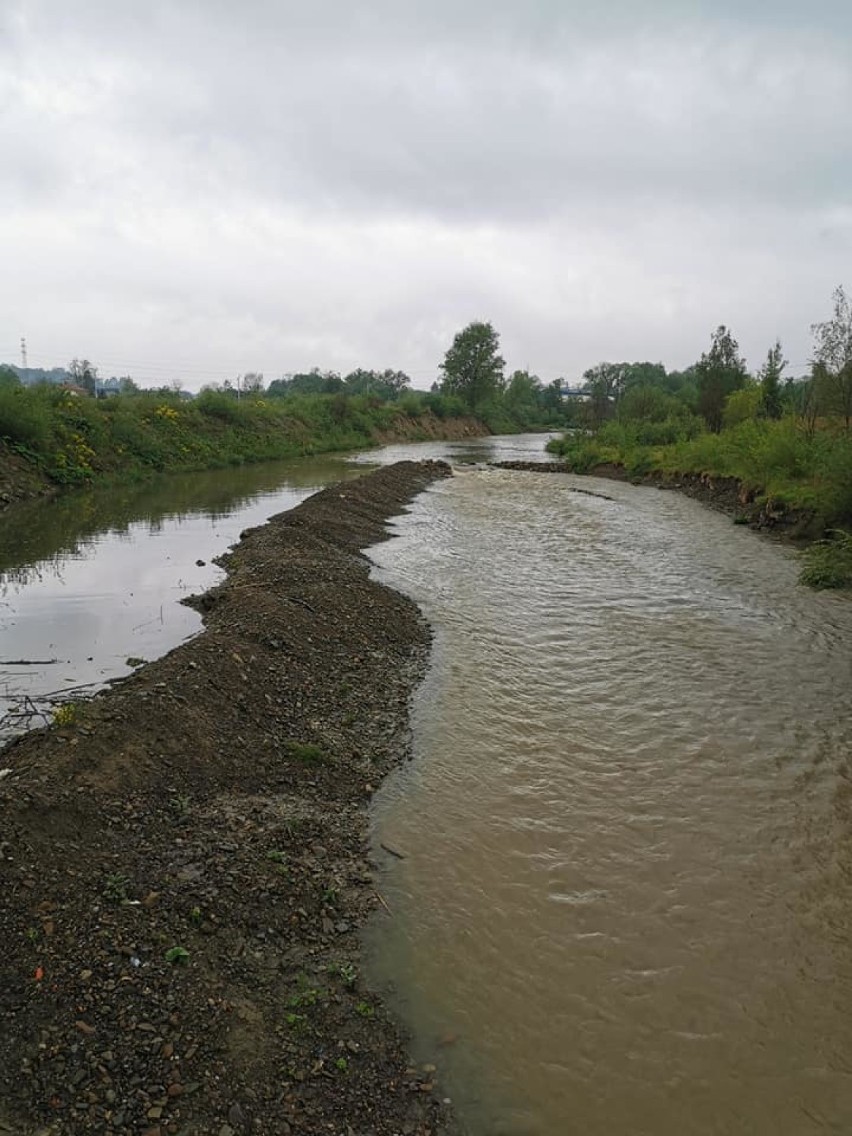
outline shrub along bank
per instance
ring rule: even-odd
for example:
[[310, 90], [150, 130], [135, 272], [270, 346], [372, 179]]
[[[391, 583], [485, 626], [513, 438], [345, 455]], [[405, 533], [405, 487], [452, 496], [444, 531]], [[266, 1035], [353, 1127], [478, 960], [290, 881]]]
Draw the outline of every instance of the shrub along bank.
[[313, 395], [279, 399], [250, 396], [238, 399], [229, 393], [206, 391], [190, 402], [172, 393], [146, 392], [98, 400], [53, 387], [26, 388], [13, 386], [0, 387], [0, 471], [16, 481], [35, 474], [55, 486], [77, 486], [111, 475], [141, 475], [148, 471], [178, 471], [217, 467], [367, 447], [379, 436], [398, 435], [414, 440], [436, 436], [443, 432], [488, 433], [485, 424], [464, 417], [467, 408], [459, 399], [437, 395], [408, 395], [394, 402], [384, 402], [371, 395]]

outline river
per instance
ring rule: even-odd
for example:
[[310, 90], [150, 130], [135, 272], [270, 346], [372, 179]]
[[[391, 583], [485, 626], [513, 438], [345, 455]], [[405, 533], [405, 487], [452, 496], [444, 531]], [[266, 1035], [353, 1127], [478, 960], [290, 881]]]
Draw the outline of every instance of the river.
[[541, 434], [390, 446], [353, 455], [337, 455], [163, 477], [139, 483], [64, 494], [53, 499], [33, 501], [0, 514], [0, 744], [24, 728], [48, 721], [57, 702], [88, 695], [132, 670], [129, 660], [149, 660], [160, 656], [202, 628], [199, 614], [177, 601], [211, 587], [224, 574], [212, 561], [237, 541], [242, 530], [259, 524], [333, 481], [362, 474], [370, 466], [404, 459], [443, 458], [457, 463], [542, 456], [545, 439]]
[[[708, 1136], [716, 1133], [779, 1136], [852, 1131], [852, 849], [850, 815], [852, 732], [852, 604], [798, 587], [795, 554], [678, 495], [613, 482], [478, 469], [432, 487], [395, 526], [397, 538], [372, 550], [379, 578], [415, 598], [436, 630], [431, 668], [413, 707], [414, 760], [386, 783], [374, 808], [376, 855], [383, 860], [382, 894], [393, 914], [378, 916], [371, 937], [372, 969], [415, 1036], [417, 1060], [438, 1066], [438, 1079], [472, 1136]], [[406, 857], [386, 856], [379, 842]]]
[[[379, 577], [418, 600], [436, 631], [432, 663], [413, 706], [413, 759], [378, 793], [374, 811], [375, 850], [383, 864], [380, 887], [389, 908], [370, 928], [370, 971], [412, 1030], [418, 1061], [437, 1065], [439, 1082], [471, 1136], [708, 1136], [712, 1133], [794, 1136], [852, 1129], [852, 826], [850, 822], [852, 723], [851, 607], [847, 600], [798, 588], [795, 554], [678, 495], [611, 482], [467, 467], [422, 495], [394, 527], [398, 537], [371, 550]], [[153, 658], [199, 630], [199, 617], [176, 601], [215, 582], [221, 572], [210, 562], [246, 529], [324, 485], [379, 461], [445, 456], [457, 462], [542, 456], [542, 437], [396, 447], [359, 455], [164, 479], [150, 485], [43, 501], [0, 518], [0, 691], [10, 712], [28, 695], [36, 709], [129, 672], [128, 657]], [[386, 856], [380, 842], [406, 856]]]

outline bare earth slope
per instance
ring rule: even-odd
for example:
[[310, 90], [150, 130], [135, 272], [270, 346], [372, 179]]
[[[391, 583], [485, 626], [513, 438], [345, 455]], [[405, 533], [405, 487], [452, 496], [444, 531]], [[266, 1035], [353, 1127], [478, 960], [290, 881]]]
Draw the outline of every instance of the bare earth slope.
[[449, 467], [439, 463], [400, 463], [322, 492], [244, 536], [226, 559], [228, 580], [198, 600], [205, 632], [78, 709], [73, 723], [27, 734], [1, 753], [0, 831], [0, 1133], [215, 1134], [255, 1133], [418, 1134], [445, 1132], [449, 1123], [432, 1088], [433, 1075], [410, 1068], [398, 1031], [359, 976], [359, 926], [381, 904], [368, 865], [366, 804], [382, 776], [407, 753], [407, 699], [425, 664], [429, 632], [412, 602], [369, 579], [369, 564], [358, 550], [383, 538], [385, 521]]

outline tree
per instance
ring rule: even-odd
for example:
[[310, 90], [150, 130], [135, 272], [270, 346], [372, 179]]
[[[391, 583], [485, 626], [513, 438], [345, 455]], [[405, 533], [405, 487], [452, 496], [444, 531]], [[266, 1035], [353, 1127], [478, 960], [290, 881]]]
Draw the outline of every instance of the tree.
[[503, 388], [505, 360], [499, 355], [499, 336], [490, 323], [475, 321], [457, 333], [440, 367], [444, 375], [441, 385], [442, 394], [459, 394], [473, 410], [479, 408]]
[[87, 359], [80, 359], [74, 358], [68, 366], [68, 373], [73, 382], [93, 394], [96, 394], [97, 378], [97, 368]]
[[759, 373], [760, 391], [760, 405], [763, 415], [768, 418], [777, 419], [781, 417], [782, 410], [781, 391], [781, 375], [788, 362], [784, 359], [780, 340], [776, 340], [775, 345], [769, 349], [766, 360]]
[[760, 385], [751, 381], [738, 390], [733, 392], [727, 397], [723, 411], [723, 420], [725, 427], [730, 428], [736, 426], [745, 421], [757, 419], [762, 414], [762, 389]]
[[246, 372], [242, 379], [242, 391], [247, 394], [253, 394], [258, 395], [264, 392], [264, 377], [262, 373], [252, 372]]
[[844, 418], [847, 430], [852, 422], [852, 303], [846, 295], [842, 286], [838, 286], [833, 293], [834, 311], [832, 319], [812, 325], [811, 332], [816, 342], [813, 363], [813, 379], [819, 391], [819, 401], [825, 403], [825, 408], [840, 414]]
[[8, 387], [21, 385], [18, 375], [12, 367], [6, 364], [0, 364], [0, 387]]
[[373, 395], [384, 400], [394, 400], [410, 389], [410, 380], [408, 375], [401, 371], [386, 369], [382, 372], [359, 368], [345, 376], [343, 381], [347, 393]]
[[538, 377], [525, 370], [516, 370], [512, 375], [506, 387], [505, 400], [511, 411], [523, 421], [530, 421], [536, 417], [541, 402], [542, 384]]
[[584, 372], [584, 391], [589, 397], [583, 405], [584, 415], [592, 429], [598, 429], [614, 415], [617, 386], [612, 373], [604, 370], [611, 365], [603, 364]]
[[710, 350], [703, 354], [695, 368], [698, 386], [698, 411], [704, 418], [710, 430], [717, 433], [721, 430], [725, 401], [731, 393], [742, 388], [747, 377], [745, 362], [739, 354], [739, 346], [725, 325], [720, 325], [713, 334]]
[[625, 364], [602, 362], [583, 372], [583, 390], [591, 396], [592, 401], [599, 400], [602, 406], [604, 401], [613, 402], [621, 395], [625, 380]]
[[618, 406], [618, 417], [622, 420], [633, 420], [653, 422], [662, 422], [678, 409], [677, 401], [659, 386], [647, 383], [630, 386], [625, 392]]

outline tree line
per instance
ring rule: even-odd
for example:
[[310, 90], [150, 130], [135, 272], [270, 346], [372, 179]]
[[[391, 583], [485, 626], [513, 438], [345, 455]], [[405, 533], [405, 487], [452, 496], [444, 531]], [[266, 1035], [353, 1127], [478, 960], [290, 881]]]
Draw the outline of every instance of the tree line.
[[706, 429], [715, 434], [746, 419], [780, 419], [785, 412], [797, 415], [810, 430], [821, 417], [840, 417], [848, 430], [852, 421], [852, 304], [841, 285], [833, 293], [833, 314], [828, 320], [811, 325], [814, 347], [809, 376], [797, 379], [783, 375], [788, 365], [779, 340], [769, 347], [764, 361], [755, 374], [750, 374], [735, 337], [724, 324], [712, 332], [710, 345], [696, 363], [682, 371], [667, 372], [661, 363], [601, 363], [583, 373], [581, 390], [585, 398], [575, 414], [576, 424], [596, 430], [612, 419], [670, 423], [672, 436]]

